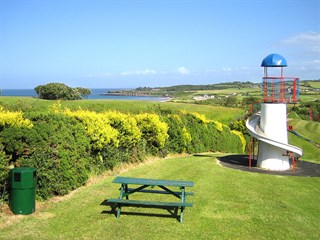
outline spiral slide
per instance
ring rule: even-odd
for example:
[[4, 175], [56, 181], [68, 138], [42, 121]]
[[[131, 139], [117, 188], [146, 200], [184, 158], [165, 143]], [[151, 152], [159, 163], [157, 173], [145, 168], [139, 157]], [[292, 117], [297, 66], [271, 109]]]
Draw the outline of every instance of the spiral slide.
[[246, 126], [249, 134], [260, 141], [264, 142], [273, 146], [287, 151], [292, 153], [292, 156], [296, 159], [300, 158], [303, 154], [303, 150], [298, 147], [277, 141], [274, 140], [270, 138], [261, 130], [259, 126], [260, 118], [260, 112], [258, 112], [251, 116], [246, 122]]

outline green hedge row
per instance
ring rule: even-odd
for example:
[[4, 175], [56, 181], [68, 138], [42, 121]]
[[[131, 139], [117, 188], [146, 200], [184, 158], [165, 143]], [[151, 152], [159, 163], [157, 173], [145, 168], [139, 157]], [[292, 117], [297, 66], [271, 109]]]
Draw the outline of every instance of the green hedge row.
[[85, 184], [91, 174], [98, 174], [114, 167], [120, 163], [142, 161], [149, 155], [165, 156], [169, 153], [196, 153], [214, 151], [243, 153], [244, 144], [242, 133], [232, 131], [226, 126], [218, 122], [207, 120], [204, 116], [194, 113], [173, 112], [169, 110], [152, 113], [146, 113], [133, 115], [116, 112], [99, 113], [81, 110], [75, 111], [61, 110], [54, 106], [53, 111], [43, 114], [35, 113], [24, 116], [28, 124], [10, 124], [14, 118], [7, 112], [7, 119], [2, 119], [6, 115], [0, 115], [0, 199], [6, 199], [8, 191], [7, 177], [10, 166], [25, 166], [38, 168], [37, 199], [46, 199], [58, 195], [63, 195]]

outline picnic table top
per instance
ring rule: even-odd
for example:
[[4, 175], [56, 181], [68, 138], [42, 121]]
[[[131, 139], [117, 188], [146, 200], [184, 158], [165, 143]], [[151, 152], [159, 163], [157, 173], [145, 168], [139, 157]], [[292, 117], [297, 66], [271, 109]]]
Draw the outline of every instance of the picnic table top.
[[169, 180], [153, 179], [139, 178], [127, 177], [123, 177], [117, 176], [113, 181], [113, 183], [130, 184], [142, 185], [161, 186], [168, 186], [187, 187], [193, 187], [194, 184], [193, 181], [189, 181], [173, 180]]

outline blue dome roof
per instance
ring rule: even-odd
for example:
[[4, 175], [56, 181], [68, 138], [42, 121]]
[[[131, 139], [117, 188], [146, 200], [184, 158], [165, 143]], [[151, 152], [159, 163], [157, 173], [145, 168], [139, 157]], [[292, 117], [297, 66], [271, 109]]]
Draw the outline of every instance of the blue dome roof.
[[262, 67], [286, 67], [287, 65], [287, 63], [284, 57], [278, 54], [271, 54], [264, 58], [261, 64]]

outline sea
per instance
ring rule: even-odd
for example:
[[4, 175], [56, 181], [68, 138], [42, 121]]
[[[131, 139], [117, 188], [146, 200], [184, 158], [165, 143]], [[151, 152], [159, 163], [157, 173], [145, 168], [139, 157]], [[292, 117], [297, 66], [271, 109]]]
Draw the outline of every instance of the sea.
[[[165, 97], [145, 96], [113, 96], [103, 95], [105, 94], [109, 91], [124, 90], [129, 90], [127, 89], [90, 89], [92, 93], [92, 94], [87, 97], [87, 99], [95, 99], [116, 100], [141, 100], [148, 101], [161, 102], [169, 100], [170, 99]], [[32, 97], [38, 97], [38, 96], [34, 90], [35, 89], [0, 89], [0, 96], [11, 96]]]

